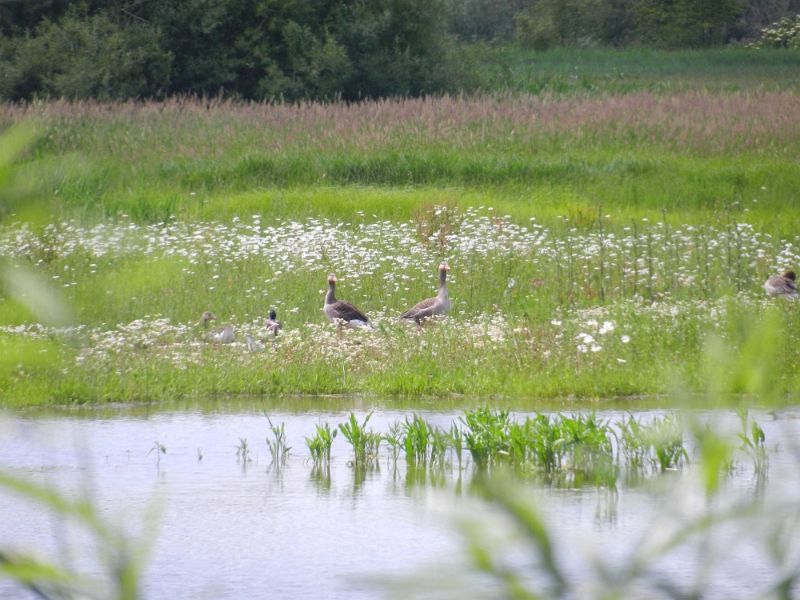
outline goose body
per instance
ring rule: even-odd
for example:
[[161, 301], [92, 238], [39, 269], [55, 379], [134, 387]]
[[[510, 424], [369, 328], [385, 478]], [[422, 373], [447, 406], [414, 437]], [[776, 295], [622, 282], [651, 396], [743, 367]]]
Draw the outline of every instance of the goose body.
[[264, 348], [260, 341], [256, 341], [251, 334], [247, 333], [245, 337], [248, 348], [249, 351], [254, 352], [261, 352]]
[[222, 327], [217, 327], [209, 328], [209, 322], [217, 319], [210, 311], [205, 311], [201, 318], [201, 322], [206, 330], [206, 336], [209, 340], [217, 343], [228, 344], [235, 342], [235, 330], [233, 325], [229, 325]]
[[337, 280], [334, 274], [330, 274], [328, 278], [329, 289], [326, 295], [323, 309], [326, 316], [332, 323], [339, 325], [339, 335], [341, 340], [341, 331], [343, 326], [351, 328], [368, 327], [372, 327], [367, 316], [352, 304], [348, 302], [335, 299], [335, 287]]
[[265, 320], [264, 324], [266, 327], [268, 333], [274, 336], [277, 336], [279, 330], [282, 330], [282, 324], [276, 320], [276, 313], [274, 310], [270, 310], [268, 319]]
[[780, 275], [771, 277], [764, 283], [764, 289], [768, 296], [772, 297], [797, 298], [798, 294], [797, 284], [795, 283], [796, 275], [793, 271], [789, 270]]
[[414, 321], [421, 325], [422, 321], [437, 316], [447, 314], [451, 306], [449, 295], [446, 284], [446, 279], [447, 271], [451, 269], [445, 261], [439, 265], [439, 290], [436, 296], [422, 301], [400, 315], [400, 318], [405, 320]]

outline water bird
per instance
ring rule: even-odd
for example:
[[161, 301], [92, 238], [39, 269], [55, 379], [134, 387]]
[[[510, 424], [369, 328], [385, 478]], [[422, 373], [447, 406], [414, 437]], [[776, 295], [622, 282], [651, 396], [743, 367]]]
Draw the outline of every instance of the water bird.
[[341, 341], [343, 325], [350, 328], [367, 327], [372, 327], [367, 316], [352, 304], [348, 302], [335, 299], [335, 288], [337, 280], [335, 274], [329, 274], [328, 279], [329, 288], [326, 295], [323, 309], [326, 316], [332, 323], [338, 324], [339, 340]]
[[400, 319], [414, 321], [421, 327], [423, 320], [436, 316], [447, 314], [451, 306], [449, 295], [446, 284], [446, 275], [450, 268], [446, 262], [442, 262], [439, 266], [439, 289], [438, 293], [435, 297], [426, 299], [420, 302], [400, 315]]
[[258, 352], [263, 351], [264, 347], [261, 340], [256, 341], [251, 334], [247, 333], [245, 337], [249, 351], [254, 352]]
[[275, 310], [270, 310], [269, 317], [265, 320], [264, 324], [266, 327], [268, 333], [274, 336], [277, 336], [279, 330], [282, 330], [282, 324], [276, 320], [276, 314]]
[[770, 277], [764, 284], [764, 289], [768, 296], [773, 297], [777, 297], [790, 298], [794, 299], [798, 297], [798, 290], [795, 282], [796, 276], [795, 272], [791, 270], [787, 270], [782, 275]]
[[201, 321], [203, 326], [206, 331], [206, 337], [211, 341], [224, 344], [229, 344], [235, 342], [235, 333], [234, 326], [229, 324], [229, 325], [222, 327], [216, 327], [210, 328], [209, 325], [210, 321], [216, 320], [216, 316], [207, 311], [202, 314]]

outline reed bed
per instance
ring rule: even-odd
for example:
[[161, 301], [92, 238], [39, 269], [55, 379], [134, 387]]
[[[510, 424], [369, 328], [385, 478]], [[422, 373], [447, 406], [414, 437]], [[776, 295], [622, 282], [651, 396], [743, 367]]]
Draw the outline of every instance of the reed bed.
[[163, 170], [178, 160], [201, 161], [205, 158], [226, 162], [231, 158], [306, 156], [312, 165], [309, 154], [342, 158], [384, 151], [397, 152], [450, 149], [454, 153], [490, 151], [492, 155], [539, 154], [554, 149], [588, 151], [611, 147], [628, 151], [661, 149], [703, 156], [713, 154], [737, 155], [753, 151], [776, 153], [797, 150], [800, 101], [793, 93], [751, 91], [731, 94], [692, 92], [663, 96], [648, 92], [598, 98], [507, 94], [409, 99], [390, 99], [347, 104], [263, 104], [189, 98], [176, 98], [160, 102], [107, 104], [90, 101], [67, 101], [0, 106], [0, 127], [29, 118], [44, 124], [46, 134], [35, 151], [43, 155], [73, 152], [134, 165], [159, 164]]
[[[598, 204], [630, 212], [692, 209], [702, 213], [691, 221], [706, 221], [710, 214], [738, 201], [784, 232], [800, 208], [797, 204], [800, 104], [795, 93], [752, 90], [738, 93], [689, 92], [663, 95], [645, 91], [625, 95], [568, 97], [513, 94], [388, 100], [348, 104], [266, 105], [217, 100], [173, 99], [160, 103], [99, 104], [54, 102], [0, 106], [0, 129], [26, 118], [41, 123], [40, 135], [19, 175], [24, 182], [38, 181], [54, 213], [92, 223], [128, 215], [138, 223], [158, 223], [173, 218], [206, 221], [246, 217], [258, 211], [292, 219], [307, 215], [343, 220], [359, 210], [393, 220], [404, 219], [425, 204], [451, 202], [462, 207], [504, 202], [515, 215], [528, 217], [548, 207], [552, 215], [591, 210]], [[474, 195], [482, 190], [484, 197], [476, 202]]]

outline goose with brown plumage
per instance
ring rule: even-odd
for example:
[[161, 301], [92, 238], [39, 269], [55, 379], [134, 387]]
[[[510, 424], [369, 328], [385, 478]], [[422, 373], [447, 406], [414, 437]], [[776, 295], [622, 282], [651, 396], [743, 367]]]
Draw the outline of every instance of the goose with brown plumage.
[[770, 277], [764, 284], [764, 289], [768, 296], [773, 297], [780, 297], [794, 299], [798, 298], [798, 288], [795, 282], [796, 276], [795, 272], [791, 270], [787, 270], [782, 275]]
[[342, 328], [345, 326], [351, 328], [368, 327], [372, 327], [367, 316], [352, 304], [348, 302], [335, 299], [335, 288], [337, 281], [335, 274], [329, 274], [328, 279], [329, 288], [326, 295], [323, 309], [326, 316], [331, 322], [338, 325], [339, 335], [340, 342], [342, 335]]
[[439, 289], [438, 293], [435, 297], [424, 300], [420, 302], [400, 315], [400, 318], [405, 320], [414, 321], [420, 326], [424, 320], [437, 316], [447, 314], [451, 306], [449, 295], [446, 284], [446, 275], [450, 268], [446, 262], [442, 262], [439, 266]]
[[229, 325], [222, 327], [217, 327], [209, 328], [209, 322], [217, 319], [211, 312], [207, 311], [202, 314], [201, 322], [205, 330], [205, 338], [216, 343], [229, 344], [235, 342], [235, 330], [233, 325]]

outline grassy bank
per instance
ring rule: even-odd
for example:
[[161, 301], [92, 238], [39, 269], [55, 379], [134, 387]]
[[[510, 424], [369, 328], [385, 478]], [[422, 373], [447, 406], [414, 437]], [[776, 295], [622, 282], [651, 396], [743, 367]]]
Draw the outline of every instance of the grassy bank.
[[[555, 229], [531, 221], [520, 226], [490, 208], [461, 212], [457, 208], [433, 206], [409, 222], [374, 221], [354, 224], [313, 219], [298, 221], [252, 216], [245, 222], [222, 223], [180, 222], [142, 227], [129, 221], [85, 228], [71, 222], [40, 229], [16, 225], [5, 228], [2, 251], [21, 271], [56, 285], [80, 327], [45, 327], [34, 324], [23, 299], [4, 302], [2, 335], [8, 340], [29, 340], [59, 359], [11, 365], [0, 396], [8, 403], [156, 400], [191, 395], [301, 393], [344, 393], [567, 397], [596, 397], [665, 393], [679, 381], [694, 391], [709, 391], [708, 360], [722, 360], [731, 379], [718, 386], [727, 394], [754, 391], [736, 375], [739, 351], [768, 371], [776, 396], [796, 390], [796, 313], [793, 303], [762, 298], [761, 284], [768, 275], [799, 261], [795, 244], [763, 234], [731, 213], [715, 227], [642, 220], [617, 223], [601, 213], [575, 227], [566, 219]], [[420, 330], [397, 322], [398, 313], [435, 292], [436, 265], [445, 258], [450, 264], [451, 318]], [[328, 271], [339, 274], [338, 295], [365, 310], [377, 328], [372, 331], [346, 331], [342, 344], [321, 312]], [[220, 347], [205, 340], [198, 316], [207, 309], [237, 328], [237, 343]], [[275, 340], [268, 335], [262, 319], [274, 307], [285, 328]], [[255, 352], [244, 343], [245, 332], [267, 341]]]
[[[27, 226], [25, 209], [2, 223], [0, 253], [9, 268], [57, 288], [75, 327], [43, 326], [22, 295], [6, 288], [0, 318], [7, 347], [25, 346], [26, 360], [4, 357], [0, 403], [21, 403], [150, 400], [188, 395], [292, 393], [457, 394], [558, 397], [665, 393], [678, 379], [695, 392], [710, 389], [704, 365], [716, 338], [734, 355], [759, 335], [752, 323], [777, 322], [779, 355], [766, 350], [777, 394], [796, 390], [796, 310], [763, 298], [762, 281], [781, 270], [798, 266], [800, 103], [790, 85], [768, 91], [773, 71], [765, 69], [761, 83], [736, 92], [710, 91], [699, 85], [677, 92], [632, 91], [622, 94], [579, 92], [387, 101], [347, 105], [257, 105], [188, 99], [146, 104], [47, 103], [0, 107], [2, 126], [27, 118], [39, 122], [42, 135], [14, 171], [18, 181], [37, 181], [49, 216]], [[340, 276], [339, 296], [363, 308], [379, 327], [375, 332], [349, 332], [341, 346], [320, 312], [328, 272]], [[436, 264], [450, 261], [451, 320], [419, 332], [396, 323], [398, 313], [434, 293]], [[205, 309], [237, 327], [238, 343], [221, 349], [204, 342], [197, 320]], [[645, 72], [649, 60], [663, 61], [661, 71], [687, 76], [702, 56], [619, 54]], [[253, 353], [244, 345], [243, 333], [264, 336], [263, 318], [274, 307], [285, 326], [284, 334]], [[614, 54], [539, 55], [553, 73], [574, 58], [607, 65]], [[701, 60], [724, 76], [738, 54], [710, 54]], [[748, 384], [732, 376], [728, 392], [749, 391]], [[793, 54], [775, 60], [785, 67]]]
[[23, 108], [5, 106], [0, 113], [0, 124], [30, 118], [42, 123], [45, 133], [29, 156], [51, 166], [44, 193], [57, 215], [94, 220], [127, 215], [139, 222], [159, 222], [173, 217], [208, 220], [260, 213], [289, 218], [315, 215], [348, 220], [357, 209], [380, 218], [405, 219], [421, 204], [454, 202], [463, 208], [491, 204], [518, 218], [564, 214], [603, 206], [625, 212], [627, 217], [682, 211], [680, 220], [702, 222], [711, 214], [737, 202], [751, 213], [750, 218], [781, 234], [790, 232], [790, 222], [798, 216], [800, 103], [793, 92], [710, 93], [695, 91], [674, 95], [660, 95], [649, 92], [603, 97], [517, 96], [404, 100], [347, 105], [272, 106], [176, 100], [161, 104], [102, 105], [50, 103]]

